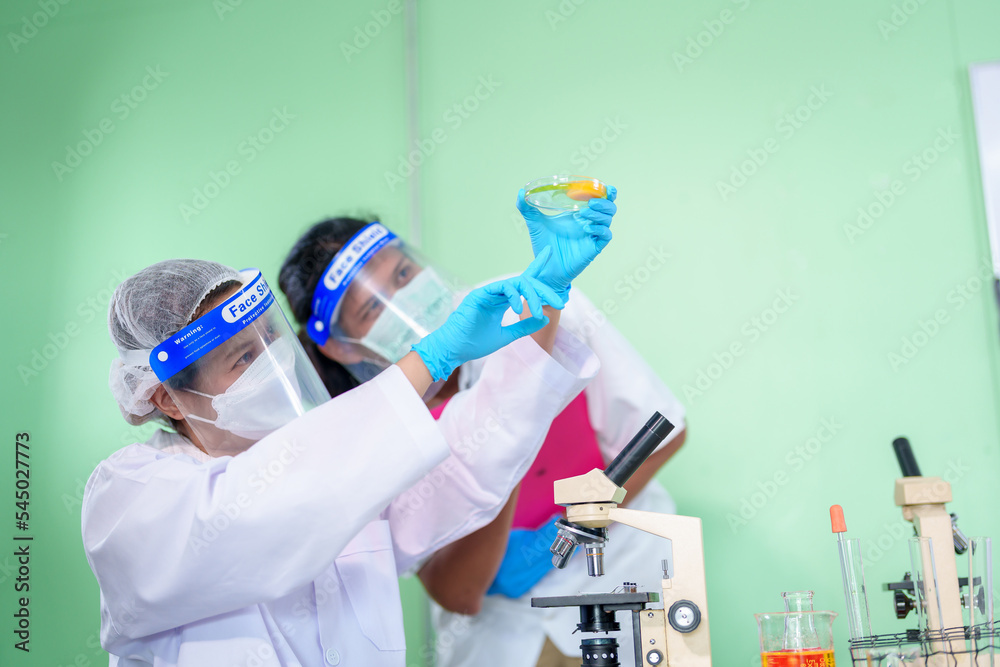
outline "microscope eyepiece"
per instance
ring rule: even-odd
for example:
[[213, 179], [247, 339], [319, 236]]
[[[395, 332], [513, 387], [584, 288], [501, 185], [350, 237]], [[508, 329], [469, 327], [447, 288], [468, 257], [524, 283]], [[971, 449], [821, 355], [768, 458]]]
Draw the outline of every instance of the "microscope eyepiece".
[[904, 437], [898, 437], [893, 442], [893, 446], [903, 477], [917, 477], [921, 476], [921, 472], [914, 455], [908, 439]]
[[603, 473], [617, 486], [622, 487], [659, 445], [675, 428], [662, 414], [656, 411], [643, 427], [607, 467]]

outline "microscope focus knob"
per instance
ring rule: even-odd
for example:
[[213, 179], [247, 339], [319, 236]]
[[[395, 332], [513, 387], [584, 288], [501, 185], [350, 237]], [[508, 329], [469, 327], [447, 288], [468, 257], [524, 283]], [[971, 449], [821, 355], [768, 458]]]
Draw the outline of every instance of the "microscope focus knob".
[[915, 601], [911, 598], [902, 590], [895, 590], [894, 595], [894, 600], [895, 612], [897, 619], [905, 619], [911, 610], [915, 609]]
[[667, 615], [668, 621], [672, 628], [678, 632], [683, 633], [689, 633], [693, 631], [700, 625], [701, 615], [699, 608], [695, 603], [687, 600], [679, 600], [670, 607]]

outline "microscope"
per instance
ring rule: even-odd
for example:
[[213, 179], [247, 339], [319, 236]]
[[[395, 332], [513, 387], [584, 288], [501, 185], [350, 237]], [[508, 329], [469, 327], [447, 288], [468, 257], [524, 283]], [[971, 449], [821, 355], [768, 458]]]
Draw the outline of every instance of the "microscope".
[[701, 522], [698, 518], [625, 509], [618, 506], [625, 498], [624, 484], [675, 427], [657, 411], [604, 471], [594, 469], [583, 475], [556, 481], [554, 485], [555, 503], [566, 507], [566, 517], [557, 522], [559, 532], [551, 548], [554, 566], [564, 569], [578, 546], [584, 546], [589, 576], [600, 577], [604, 572], [604, 546], [608, 542], [607, 527], [615, 521], [666, 539], [662, 569], [662, 608], [652, 608], [650, 604], [660, 602], [658, 593], [636, 591], [634, 586], [626, 586], [623, 592], [532, 598], [532, 607], [580, 607], [579, 632], [606, 636], [581, 639], [582, 667], [620, 667], [617, 638], [607, 634], [622, 629], [615, 616], [618, 611], [631, 612], [635, 667], [658, 667], [664, 665], [679, 667], [711, 667], [708, 614]]
[[[946, 504], [952, 501], [951, 483], [940, 477], [923, 476], [907, 438], [897, 438], [892, 444], [903, 476], [895, 480], [894, 499], [904, 519], [912, 524], [915, 536], [908, 539], [910, 566], [902, 581], [883, 584], [884, 589], [892, 593], [896, 617], [903, 621], [912, 610], [917, 614], [917, 627], [901, 633], [873, 634], [860, 540], [842, 538], [846, 528], [838, 505], [831, 508], [834, 532], [839, 534], [841, 566], [851, 639], [852, 665], [922, 665], [932, 667], [985, 667], [999, 664], [997, 639], [1000, 634], [994, 620], [992, 568], [992, 540], [986, 536], [969, 538], [958, 528], [956, 515], [948, 511]], [[958, 576], [965, 566], [969, 576]]]
[[[986, 538], [967, 538], [957, 525], [957, 515], [949, 512], [945, 504], [952, 501], [951, 485], [942, 478], [922, 476], [907, 438], [898, 438], [892, 443], [903, 476], [895, 481], [894, 499], [905, 520], [911, 522], [917, 537], [910, 541], [912, 573], [907, 572], [903, 581], [885, 584], [883, 588], [894, 593], [894, 604], [897, 618], [904, 620], [911, 610], [917, 612], [919, 628], [908, 632], [906, 643], [920, 644], [923, 664], [957, 666], [988, 664], [993, 666], [997, 649], [992, 596], [992, 570], [990, 541]], [[955, 556], [968, 563], [968, 577], [960, 577]], [[880, 637], [875, 635], [874, 640], [851, 642], [859, 647], [878, 644]]]
[[923, 591], [914, 588], [914, 584], [891, 584], [889, 590], [904, 591], [903, 595], [896, 594], [897, 614], [905, 618], [906, 614], [917, 602], [912, 599], [906, 600], [905, 592], [922, 593], [927, 600], [935, 599], [933, 603], [921, 605], [927, 614], [927, 627], [936, 630], [964, 627], [962, 608], [963, 598], [960, 589], [969, 582], [960, 582], [957, 571], [955, 557], [964, 555], [969, 547], [969, 540], [957, 526], [957, 515], [947, 511], [945, 503], [952, 501], [951, 485], [939, 477], [922, 477], [908, 440], [898, 437], [892, 444], [904, 476], [896, 480], [894, 496], [896, 505], [902, 508], [903, 518], [912, 523], [916, 535], [932, 539], [930, 545], [924, 546], [922, 570], [916, 577], [926, 583]]

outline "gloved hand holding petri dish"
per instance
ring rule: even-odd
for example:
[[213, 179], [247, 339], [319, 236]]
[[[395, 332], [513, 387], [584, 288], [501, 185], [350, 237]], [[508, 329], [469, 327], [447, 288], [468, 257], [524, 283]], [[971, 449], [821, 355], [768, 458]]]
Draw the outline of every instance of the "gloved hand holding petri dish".
[[555, 175], [534, 180], [525, 185], [525, 201], [546, 215], [554, 216], [587, 208], [590, 200], [596, 198], [607, 198], [608, 187], [597, 179], [576, 175]]
[[617, 189], [594, 179], [578, 176], [554, 176], [531, 182], [519, 191], [516, 205], [527, 226], [533, 251], [537, 258], [546, 246], [552, 249], [552, 261], [547, 262], [537, 277], [563, 298], [567, 298], [571, 282], [602, 252], [612, 238], [610, 226], [616, 211]]

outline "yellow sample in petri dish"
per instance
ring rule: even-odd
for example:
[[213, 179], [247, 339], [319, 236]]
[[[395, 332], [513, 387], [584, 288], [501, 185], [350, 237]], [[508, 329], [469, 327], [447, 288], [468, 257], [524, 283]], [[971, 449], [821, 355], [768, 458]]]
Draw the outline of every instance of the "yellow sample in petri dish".
[[555, 175], [530, 181], [525, 187], [525, 200], [546, 215], [557, 215], [586, 208], [590, 199], [607, 197], [607, 186], [597, 179], [576, 175]]

